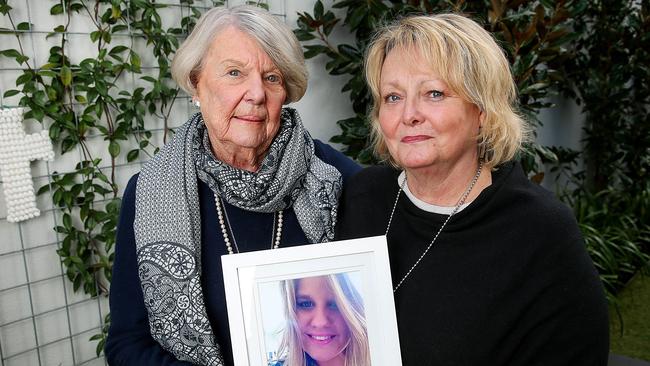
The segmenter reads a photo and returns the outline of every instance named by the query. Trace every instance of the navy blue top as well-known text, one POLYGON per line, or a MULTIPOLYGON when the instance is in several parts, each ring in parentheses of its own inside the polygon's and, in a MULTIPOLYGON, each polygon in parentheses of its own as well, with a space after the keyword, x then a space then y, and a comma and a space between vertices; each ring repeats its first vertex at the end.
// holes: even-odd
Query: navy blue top
MULTIPOLYGON (((108 363, 113 366, 122 365, 190 365, 190 363, 176 360, 174 356, 166 351, 151 337, 147 313, 139 280, 133 223, 135 215, 135 196, 137 181, 137 174, 129 182, 123 196, 117 235, 110 298, 111 324, 105 348, 108 363)), ((202 284, 208 317, 227 365, 233 365, 232 353, 220 256, 228 253, 218 223, 213 191, 203 182, 197 179, 200 206, 202 241, 202 284)), ((243 210, 224 202, 226 213, 230 221, 239 250, 245 252, 271 248, 274 222, 274 215, 243 210)), ((314 139, 316 157, 340 170, 344 181, 361 169, 356 163, 331 147, 314 139)), ((284 247, 300 245, 308 243, 292 209, 284 211, 282 236, 280 246, 284 247)))

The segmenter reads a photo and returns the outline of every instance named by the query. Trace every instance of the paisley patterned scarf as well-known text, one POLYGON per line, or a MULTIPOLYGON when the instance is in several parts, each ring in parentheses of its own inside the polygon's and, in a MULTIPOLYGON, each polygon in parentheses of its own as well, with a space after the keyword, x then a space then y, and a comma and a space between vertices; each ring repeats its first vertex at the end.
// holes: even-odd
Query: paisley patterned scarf
POLYGON ((314 155, 314 144, 312 138, 305 129, 297 112, 293 109, 284 108, 281 115, 281 126, 257 172, 251 172, 234 168, 220 161, 212 154, 206 127, 200 124, 194 142, 196 170, 199 178, 210 186, 212 190, 230 204, 245 210, 270 213, 292 207, 304 232, 311 243, 325 242, 333 239, 338 197, 341 190, 341 175, 335 168, 323 162, 314 155))

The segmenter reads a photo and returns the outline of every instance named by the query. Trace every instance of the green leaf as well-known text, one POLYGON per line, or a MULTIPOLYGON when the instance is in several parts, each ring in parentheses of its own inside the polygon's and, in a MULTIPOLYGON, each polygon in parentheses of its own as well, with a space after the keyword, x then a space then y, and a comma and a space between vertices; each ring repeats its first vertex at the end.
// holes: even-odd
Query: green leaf
POLYGON ((47 184, 39 188, 38 192, 37 190, 37 195, 40 195, 49 191, 50 191, 51 188, 50 184, 47 184))
POLYGON ((71 69, 67 66, 63 66, 61 69, 61 75, 60 73, 61 78, 61 82, 62 82, 64 86, 68 86, 71 84, 72 80, 72 73, 71 69))
POLYGON ((14 49, 7 49, 5 50, 0 51, 0 54, 10 58, 17 58, 23 55, 18 51, 14 49))
POLYGON ((312 58, 320 54, 324 53, 329 49, 325 46, 319 45, 308 45, 304 46, 306 50, 304 53, 304 57, 307 59, 312 58))
POLYGON ((101 32, 99 31, 94 31, 90 33, 90 38, 93 43, 97 41, 100 37, 101 36, 101 32))
POLYGON ((137 159, 139 155, 139 151, 138 149, 134 149, 130 151, 129 152, 127 155, 127 162, 131 162, 137 159))
POLYGON ((44 77, 56 78, 58 75, 54 71, 48 70, 44 70, 42 69, 38 71, 37 74, 44 77))
POLYGON ((120 152, 120 146, 117 142, 113 140, 114 141, 110 141, 108 149, 111 156, 111 157, 115 158, 115 157, 119 156, 120 152))
POLYGON ((128 28, 127 26, 122 24, 117 24, 119 25, 116 25, 111 28, 111 32, 113 33, 117 33, 123 31, 128 30, 128 28))
POLYGON ((112 48, 109 53, 111 55, 115 55, 123 52, 129 49, 128 48, 128 47, 121 45, 119 45, 112 48))
POLYGON ((23 31, 27 31, 31 30, 33 26, 31 23, 27 22, 20 22, 16 27, 17 30, 23 31))
POLYGON ((4 14, 2 15, 7 15, 8 13, 12 8, 12 7, 7 4, 6 1, 2 1, 1 3, 0 1, 0 13, 4 14))
POLYGON ((321 0, 317 0, 314 6, 314 18, 317 19, 321 19, 323 16, 324 11, 323 2, 322 4, 321 0))
POLYGON ((7 90, 4 94, 3 97, 6 98, 16 95, 20 93, 20 91, 12 89, 9 89, 11 90, 7 90))
POLYGON ((311 40, 316 39, 316 36, 309 32, 301 29, 297 29, 299 30, 294 30, 294 33, 299 41, 307 41, 311 40))
POLYGON ((26 83, 32 80, 33 76, 34 75, 30 72, 25 72, 16 79, 16 86, 18 86, 26 83))
POLYGON ((141 64, 141 60, 139 55, 133 51, 130 51, 130 62, 133 67, 138 71, 140 70, 141 64))
POLYGON ((62 14, 64 10, 63 5, 60 3, 51 7, 50 12, 51 15, 55 15, 62 14))
POLYGON ((66 213, 66 214, 63 215, 63 221, 64 227, 68 230, 70 230, 72 226, 72 219, 70 215, 66 213))
POLYGON ((26 62, 28 59, 29 61, 29 57, 23 55, 19 55, 21 56, 16 57, 16 61, 20 64, 22 64, 26 62))

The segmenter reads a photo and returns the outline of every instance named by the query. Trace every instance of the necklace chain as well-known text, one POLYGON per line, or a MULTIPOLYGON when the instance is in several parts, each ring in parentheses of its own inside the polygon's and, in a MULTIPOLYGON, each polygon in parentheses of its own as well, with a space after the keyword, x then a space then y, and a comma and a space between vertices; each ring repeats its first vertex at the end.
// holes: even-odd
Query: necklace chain
MULTIPOLYGON (((220 196, 215 194, 215 201, 218 219, 222 235, 227 248, 228 254, 233 254, 234 252, 228 235, 228 231, 226 228, 226 223, 227 225, 232 237, 232 241, 235 247, 236 252, 239 253, 240 251, 237 245, 233 230, 229 220, 225 206, 220 196)), ((271 240, 271 249, 277 249, 280 245, 283 223, 283 211, 281 210, 276 213, 274 211, 274 216, 273 220, 274 224, 271 240), (277 225, 276 222, 276 216, 277 218, 277 225)))
MULTIPOLYGON (((447 217, 429 244, 420 256, 401 279, 393 289, 394 294, 426 255, 433 245, 453 215, 455 215, 466 200, 476 183, 482 171, 483 162, 480 160, 476 173, 465 192, 463 194, 452 211, 447 217)), ((406 173, 405 177, 400 185, 389 219, 386 230, 385 235, 387 237, 400 196, 407 181, 406 173)))

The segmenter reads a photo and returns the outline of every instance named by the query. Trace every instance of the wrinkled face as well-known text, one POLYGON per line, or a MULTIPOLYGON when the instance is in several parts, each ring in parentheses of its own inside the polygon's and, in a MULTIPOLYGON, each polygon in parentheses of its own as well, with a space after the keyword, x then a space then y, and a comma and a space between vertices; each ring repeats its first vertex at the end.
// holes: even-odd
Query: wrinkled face
POLYGON ((250 148, 265 152, 279 129, 281 108, 286 97, 284 83, 280 71, 254 39, 234 27, 230 26, 221 31, 215 38, 202 62, 202 68, 196 84, 197 96, 201 104, 201 111, 206 124, 213 151, 219 145, 228 148, 250 148))
POLYGON ((434 72, 423 63, 412 62, 421 58, 418 51, 394 49, 387 55, 381 71, 380 80, 380 105, 378 117, 381 131, 391 155, 395 161, 407 170, 432 167, 436 164, 440 166, 454 166, 461 161, 476 160, 477 136, 481 119, 483 115, 477 106, 462 99, 434 72))
POLYGON ((296 310, 298 325, 301 333, 301 337, 304 350, 308 354, 321 365, 325 364, 329 365, 344 364, 343 352, 348 343, 350 337, 348 327, 342 315, 339 311, 334 295, 325 276, 300 279, 296 286, 296 310))

